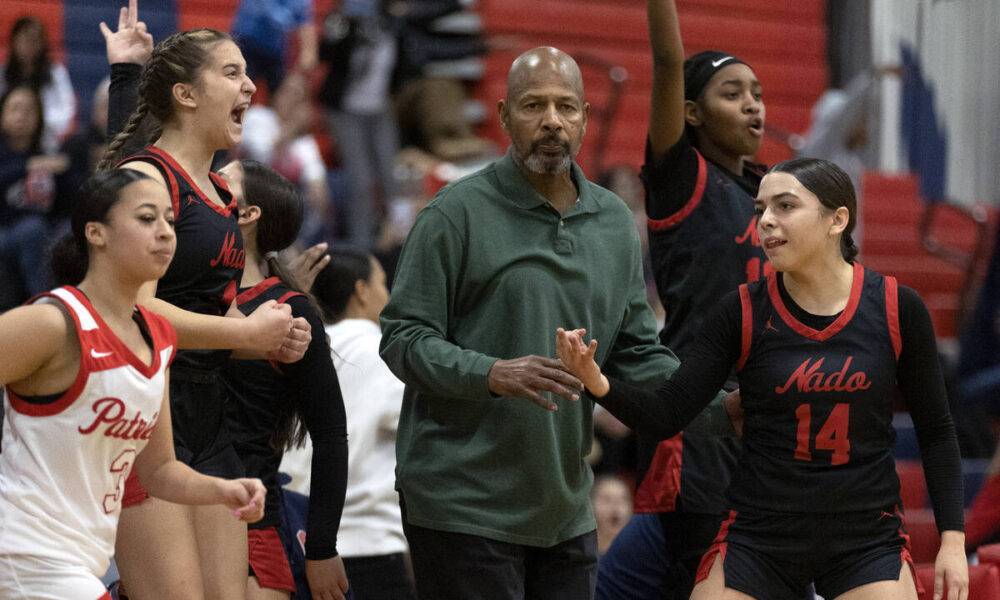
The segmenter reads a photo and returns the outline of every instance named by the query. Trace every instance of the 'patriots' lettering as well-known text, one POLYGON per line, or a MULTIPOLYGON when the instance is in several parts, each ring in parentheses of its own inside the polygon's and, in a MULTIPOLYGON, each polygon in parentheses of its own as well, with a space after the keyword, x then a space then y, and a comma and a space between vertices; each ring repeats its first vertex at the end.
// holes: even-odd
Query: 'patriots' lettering
POLYGON ((784 385, 775 388, 775 393, 782 394, 795 385, 798 392, 851 392, 868 389, 871 385, 864 372, 856 372, 848 376, 847 371, 854 357, 847 357, 842 369, 828 376, 819 370, 824 360, 822 357, 810 367, 810 359, 806 359, 793 373, 784 385))
POLYGON ((92 407, 96 415, 94 420, 87 428, 79 427, 78 431, 82 434, 89 434, 95 431, 100 424, 108 424, 103 435, 122 439, 148 440, 151 436, 158 418, 158 412, 148 421, 142 418, 141 410, 130 420, 124 417, 125 405, 123 401, 116 398, 106 397, 95 401, 92 407))
POLYGON ((245 250, 236 248, 236 234, 230 231, 225 237, 222 247, 218 256, 210 262, 210 266, 214 267, 221 262, 223 266, 243 269, 245 262, 245 250))

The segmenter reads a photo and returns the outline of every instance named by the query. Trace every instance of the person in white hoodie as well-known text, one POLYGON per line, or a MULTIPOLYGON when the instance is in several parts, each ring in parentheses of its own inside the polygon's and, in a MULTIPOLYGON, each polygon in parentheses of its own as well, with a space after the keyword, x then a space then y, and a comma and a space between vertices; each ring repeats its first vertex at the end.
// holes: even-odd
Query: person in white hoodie
MULTIPOLYGON (((330 263, 318 274, 311 290, 322 310, 347 414, 349 453, 348 487, 337 543, 356 600, 415 599, 406 557, 408 547, 403 533, 398 495, 395 489, 395 442, 404 386, 390 371, 378 354, 380 340, 379 315, 389 299, 385 272, 377 259, 363 251, 347 248, 329 251, 330 263)), ((287 488, 304 494, 309 494, 311 447, 307 445, 285 453, 280 469, 293 477, 287 488)))

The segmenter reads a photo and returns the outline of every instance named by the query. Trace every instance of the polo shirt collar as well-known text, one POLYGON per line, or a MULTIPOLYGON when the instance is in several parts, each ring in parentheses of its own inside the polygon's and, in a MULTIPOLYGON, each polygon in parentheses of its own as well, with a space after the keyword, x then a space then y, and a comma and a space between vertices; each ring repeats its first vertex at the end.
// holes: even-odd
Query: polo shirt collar
MULTIPOLYGON (((513 146, 509 146, 504 156, 497 161, 495 169, 498 176, 500 189, 506 197, 520 207, 529 210, 549 204, 548 200, 539 194, 524 177, 513 158, 513 146)), ((599 208, 597 199, 592 192, 584 174, 575 161, 571 165, 571 178, 576 184, 578 191, 578 201, 566 214, 598 212, 599 208)))

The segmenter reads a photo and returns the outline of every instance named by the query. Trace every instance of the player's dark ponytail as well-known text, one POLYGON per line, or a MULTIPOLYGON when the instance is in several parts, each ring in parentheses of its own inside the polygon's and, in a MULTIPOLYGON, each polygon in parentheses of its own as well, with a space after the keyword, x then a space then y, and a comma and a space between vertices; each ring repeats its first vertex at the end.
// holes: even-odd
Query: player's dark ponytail
POLYGON ((313 286, 313 292, 323 312, 326 322, 333 323, 343 319, 351 298, 355 293, 357 281, 369 281, 372 274, 372 255, 358 249, 347 247, 329 249, 330 261, 317 276, 313 286))
POLYGON ((813 158, 798 158, 781 162, 771 167, 768 172, 781 172, 791 174, 808 190, 816 196, 824 207, 832 211, 845 206, 849 212, 849 221, 841 236, 841 254, 847 262, 854 262, 859 251, 851 236, 856 225, 857 213, 857 200, 853 185, 848 175, 837 165, 829 161, 813 158))
MULTIPOLYGON (((277 253, 292 245, 297 238, 304 218, 304 203, 295 186, 284 177, 270 167, 252 159, 244 159, 240 161, 243 170, 243 199, 246 206, 257 206, 262 210, 257 225, 254 245, 267 264, 269 274, 278 278, 290 288, 305 295, 317 315, 322 316, 320 308, 308 291, 302 288, 286 265, 279 258, 277 253)), ((307 432, 301 417, 301 408, 297 402, 282 403, 283 409, 274 426, 270 444, 275 449, 283 450, 302 445, 307 432)), ((325 331, 312 331, 312 336, 325 336, 325 331)))
POLYGON ((121 192, 124 188, 133 183, 151 177, 141 172, 130 169, 120 169, 109 171, 97 171, 82 185, 78 194, 79 198, 73 209, 70 232, 57 240, 49 250, 51 270, 55 281, 58 285, 77 285, 85 276, 89 267, 89 250, 85 231, 87 223, 92 222, 106 223, 109 211, 119 201, 121 192))

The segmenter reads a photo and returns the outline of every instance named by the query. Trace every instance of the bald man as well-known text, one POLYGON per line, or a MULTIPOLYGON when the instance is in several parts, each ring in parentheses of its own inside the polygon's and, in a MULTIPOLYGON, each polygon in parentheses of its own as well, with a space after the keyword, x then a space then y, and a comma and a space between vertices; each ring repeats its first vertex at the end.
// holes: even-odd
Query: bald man
MULTIPOLYGON (((588 495, 594 479, 585 458, 591 449, 593 403, 556 357, 555 328, 582 327, 601 342, 596 358, 602 368, 630 381, 656 386, 676 368, 676 359, 656 341, 656 322, 646 300, 639 241, 630 211, 619 197, 587 180, 576 162, 589 116, 579 69, 571 57, 554 48, 535 48, 516 58, 510 70, 506 97, 498 102, 499 119, 512 144, 504 157, 480 171, 444 187, 418 217, 404 247, 389 303, 381 315, 383 359, 406 386, 397 439, 397 485, 420 598, 592 599, 596 574, 596 527, 588 495)), ((709 416, 710 426, 729 427, 724 412, 709 416)))

